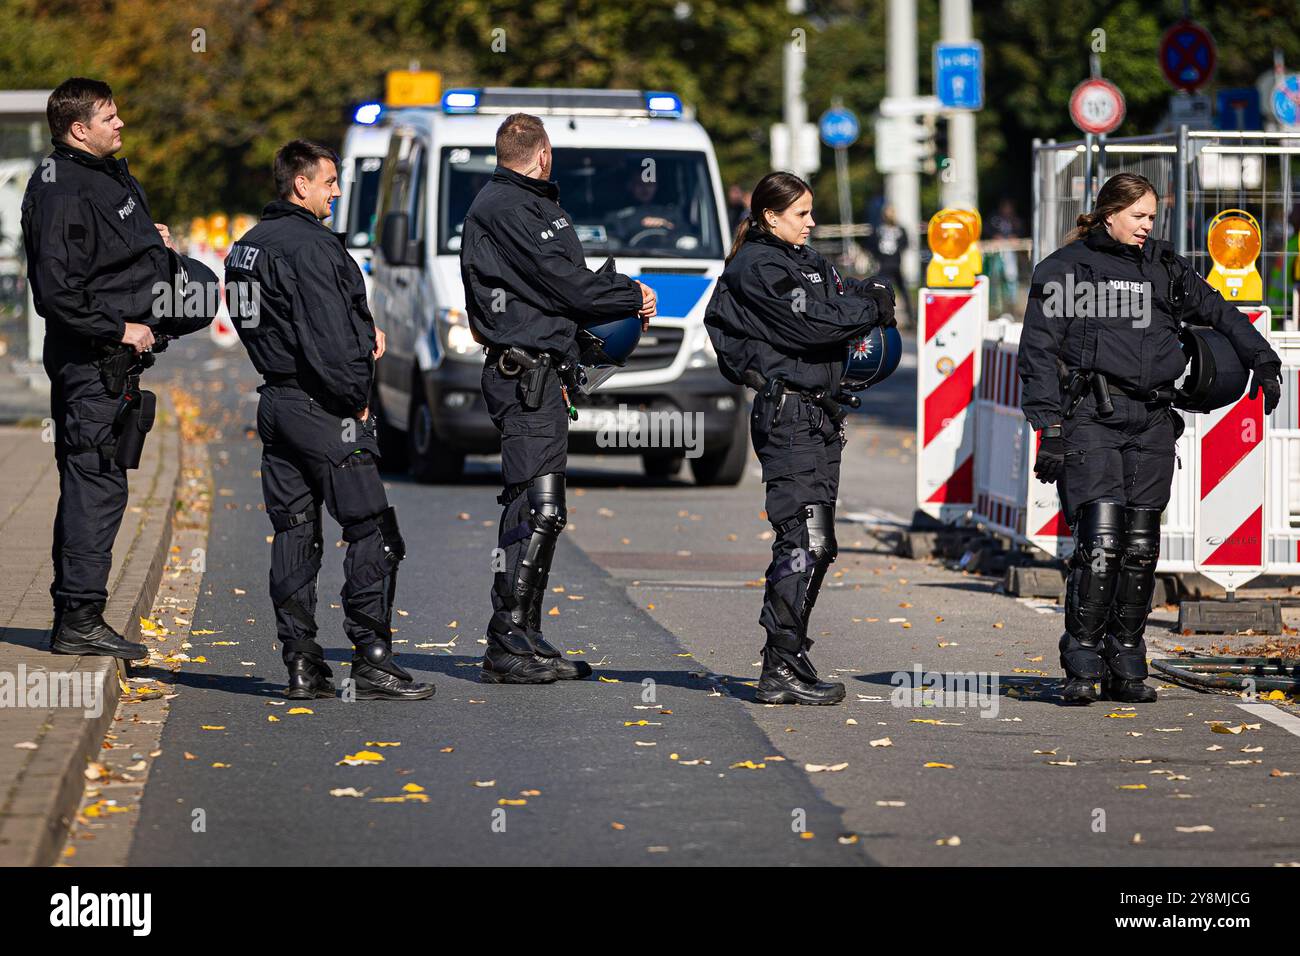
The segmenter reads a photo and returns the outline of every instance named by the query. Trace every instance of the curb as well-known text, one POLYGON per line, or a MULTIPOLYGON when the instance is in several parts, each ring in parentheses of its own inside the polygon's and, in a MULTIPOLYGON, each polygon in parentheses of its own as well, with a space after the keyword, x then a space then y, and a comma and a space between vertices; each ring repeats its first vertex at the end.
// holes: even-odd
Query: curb
MULTIPOLYGON (((14 839, 14 827, 5 827, 4 839, 0 844, 0 866, 47 866, 56 863, 72 817, 76 814, 86 786, 85 767, 98 756, 106 734, 113 724, 120 693, 119 679, 127 678, 125 662, 103 657, 78 657, 71 672, 100 674, 103 703, 101 714, 91 719, 76 711, 55 708, 40 737, 40 745, 24 768, 9 805, 10 816, 44 819, 40 826, 14 839)), ((165 415, 160 415, 153 445, 158 457, 152 484, 147 490, 132 487, 126 512, 141 509, 145 512, 120 567, 115 567, 104 618, 128 640, 140 641, 140 618, 150 614, 171 546, 176 495, 180 480, 180 430, 175 408, 163 394, 165 415)))

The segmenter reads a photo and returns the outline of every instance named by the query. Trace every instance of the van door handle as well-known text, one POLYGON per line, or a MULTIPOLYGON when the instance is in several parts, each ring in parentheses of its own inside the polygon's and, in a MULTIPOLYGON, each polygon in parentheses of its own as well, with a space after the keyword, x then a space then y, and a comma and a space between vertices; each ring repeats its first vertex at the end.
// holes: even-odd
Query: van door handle
POLYGON ((409 285, 409 280, 402 276, 395 276, 395 282, 397 286, 405 288, 409 285))

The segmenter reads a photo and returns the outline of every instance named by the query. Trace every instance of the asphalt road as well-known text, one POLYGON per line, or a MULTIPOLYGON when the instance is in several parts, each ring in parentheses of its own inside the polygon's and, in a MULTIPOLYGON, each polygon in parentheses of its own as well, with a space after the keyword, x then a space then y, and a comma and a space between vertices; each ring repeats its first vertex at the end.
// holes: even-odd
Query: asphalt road
MULTIPOLYGON (((631 459, 578 458, 570 469, 569 524, 557 553, 545 633, 596 667, 594 679, 536 688, 478 684, 500 476, 491 459, 472 460, 469 478, 455 486, 422 486, 394 476, 388 489, 409 548, 398 585, 397 649, 405 666, 439 688, 432 701, 410 703, 316 701, 298 715, 279 696, 284 677, 265 588, 270 526, 261 510, 253 371, 240 350, 217 354, 204 342, 172 347, 181 384, 201 395, 221 435, 210 445, 216 490, 205 577, 193 619, 192 654, 208 660, 182 666, 128 857, 131 864, 946 864, 1266 865, 1300 860, 1300 737, 1224 698, 1164 687, 1155 706, 1064 708, 1054 698, 1059 614, 998 594, 993 581, 895 557, 853 513, 908 517, 913 506, 914 373, 905 367, 852 418, 839 508, 841 553, 814 617, 817 665, 849 686, 845 704, 827 708, 767 707, 752 701, 762 637, 757 618, 770 537, 755 463, 737 489, 696 489, 688 480, 644 480, 631 459), (909 699, 894 707, 896 672, 987 674, 991 695, 976 701, 909 699), (381 754, 382 763, 337 765, 360 750, 381 754), (1241 732, 1214 733, 1215 720, 1241 732)), ((340 677, 350 656, 338 606, 342 554, 335 525, 328 522, 320 608, 321 638, 340 677)))

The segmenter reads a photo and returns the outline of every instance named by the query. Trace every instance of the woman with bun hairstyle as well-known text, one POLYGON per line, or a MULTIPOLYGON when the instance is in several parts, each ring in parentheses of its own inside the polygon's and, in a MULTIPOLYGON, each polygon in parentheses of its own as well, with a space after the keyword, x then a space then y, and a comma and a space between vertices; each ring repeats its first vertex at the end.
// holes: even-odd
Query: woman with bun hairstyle
POLYGON ((1065 632, 1058 643, 1066 676, 1060 690, 1065 703, 1085 705, 1099 699, 1097 682, 1107 699, 1132 703, 1153 703, 1157 692, 1144 683, 1148 673, 1143 635, 1151 602, 1160 543, 1160 517, 1169 500, 1175 464, 1175 443, 1185 424, 1173 407, 1174 385, 1188 364, 1179 337, 1181 322, 1209 326, 1226 338, 1244 368, 1252 370, 1250 399, 1263 389, 1265 414, 1271 413, 1280 398, 1280 359, 1247 318, 1207 284, 1169 242, 1153 236, 1159 198, 1152 183, 1140 175, 1123 172, 1105 181, 1090 212, 1080 215, 1067 243, 1038 264, 1034 272, 1019 348, 1022 409, 1041 439, 1034 473, 1043 482, 1056 482, 1075 546, 1066 577, 1065 632))
POLYGON ((843 438, 840 385, 849 343, 878 326, 895 324, 892 287, 877 279, 841 279, 832 265, 807 244, 813 222, 811 189, 804 180, 786 171, 766 175, 753 190, 750 216, 742 221, 706 312, 706 324, 724 376, 755 389, 750 432, 766 485, 766 514, 775 532, 759 624, 767 634, 757 698, 762 703, 835 704, 844 699, 844 684, 821 681, 809 657, 808 622, 827 569, 837 555, 834 522, 843 438))

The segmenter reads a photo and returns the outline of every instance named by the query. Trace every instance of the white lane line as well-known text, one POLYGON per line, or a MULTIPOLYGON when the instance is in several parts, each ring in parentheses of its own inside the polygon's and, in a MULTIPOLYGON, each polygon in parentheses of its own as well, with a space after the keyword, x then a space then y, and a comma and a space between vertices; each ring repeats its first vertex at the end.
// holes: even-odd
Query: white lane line
POLYGON ((864 511, 850 512, 842 516, 842 520, 860 523, 867 526, 879 526, 906 529, 911 528, 911 522, 885 509, 869 508, 864 511))
POLYGON ((1017 602, 1033 609, 1036 613, 1058 615, 1064 613, 1064 608, 1057 604, 1054 599, 1038 598, 1017 598, 1017 602))
POLYGON ((1279 726, 1296 736, 1300 737, 1300 718, 1292 714, 1282 710, 1269 703, 1240 703, 1236 705, 1251 714, 1269 721, 1279 726))

